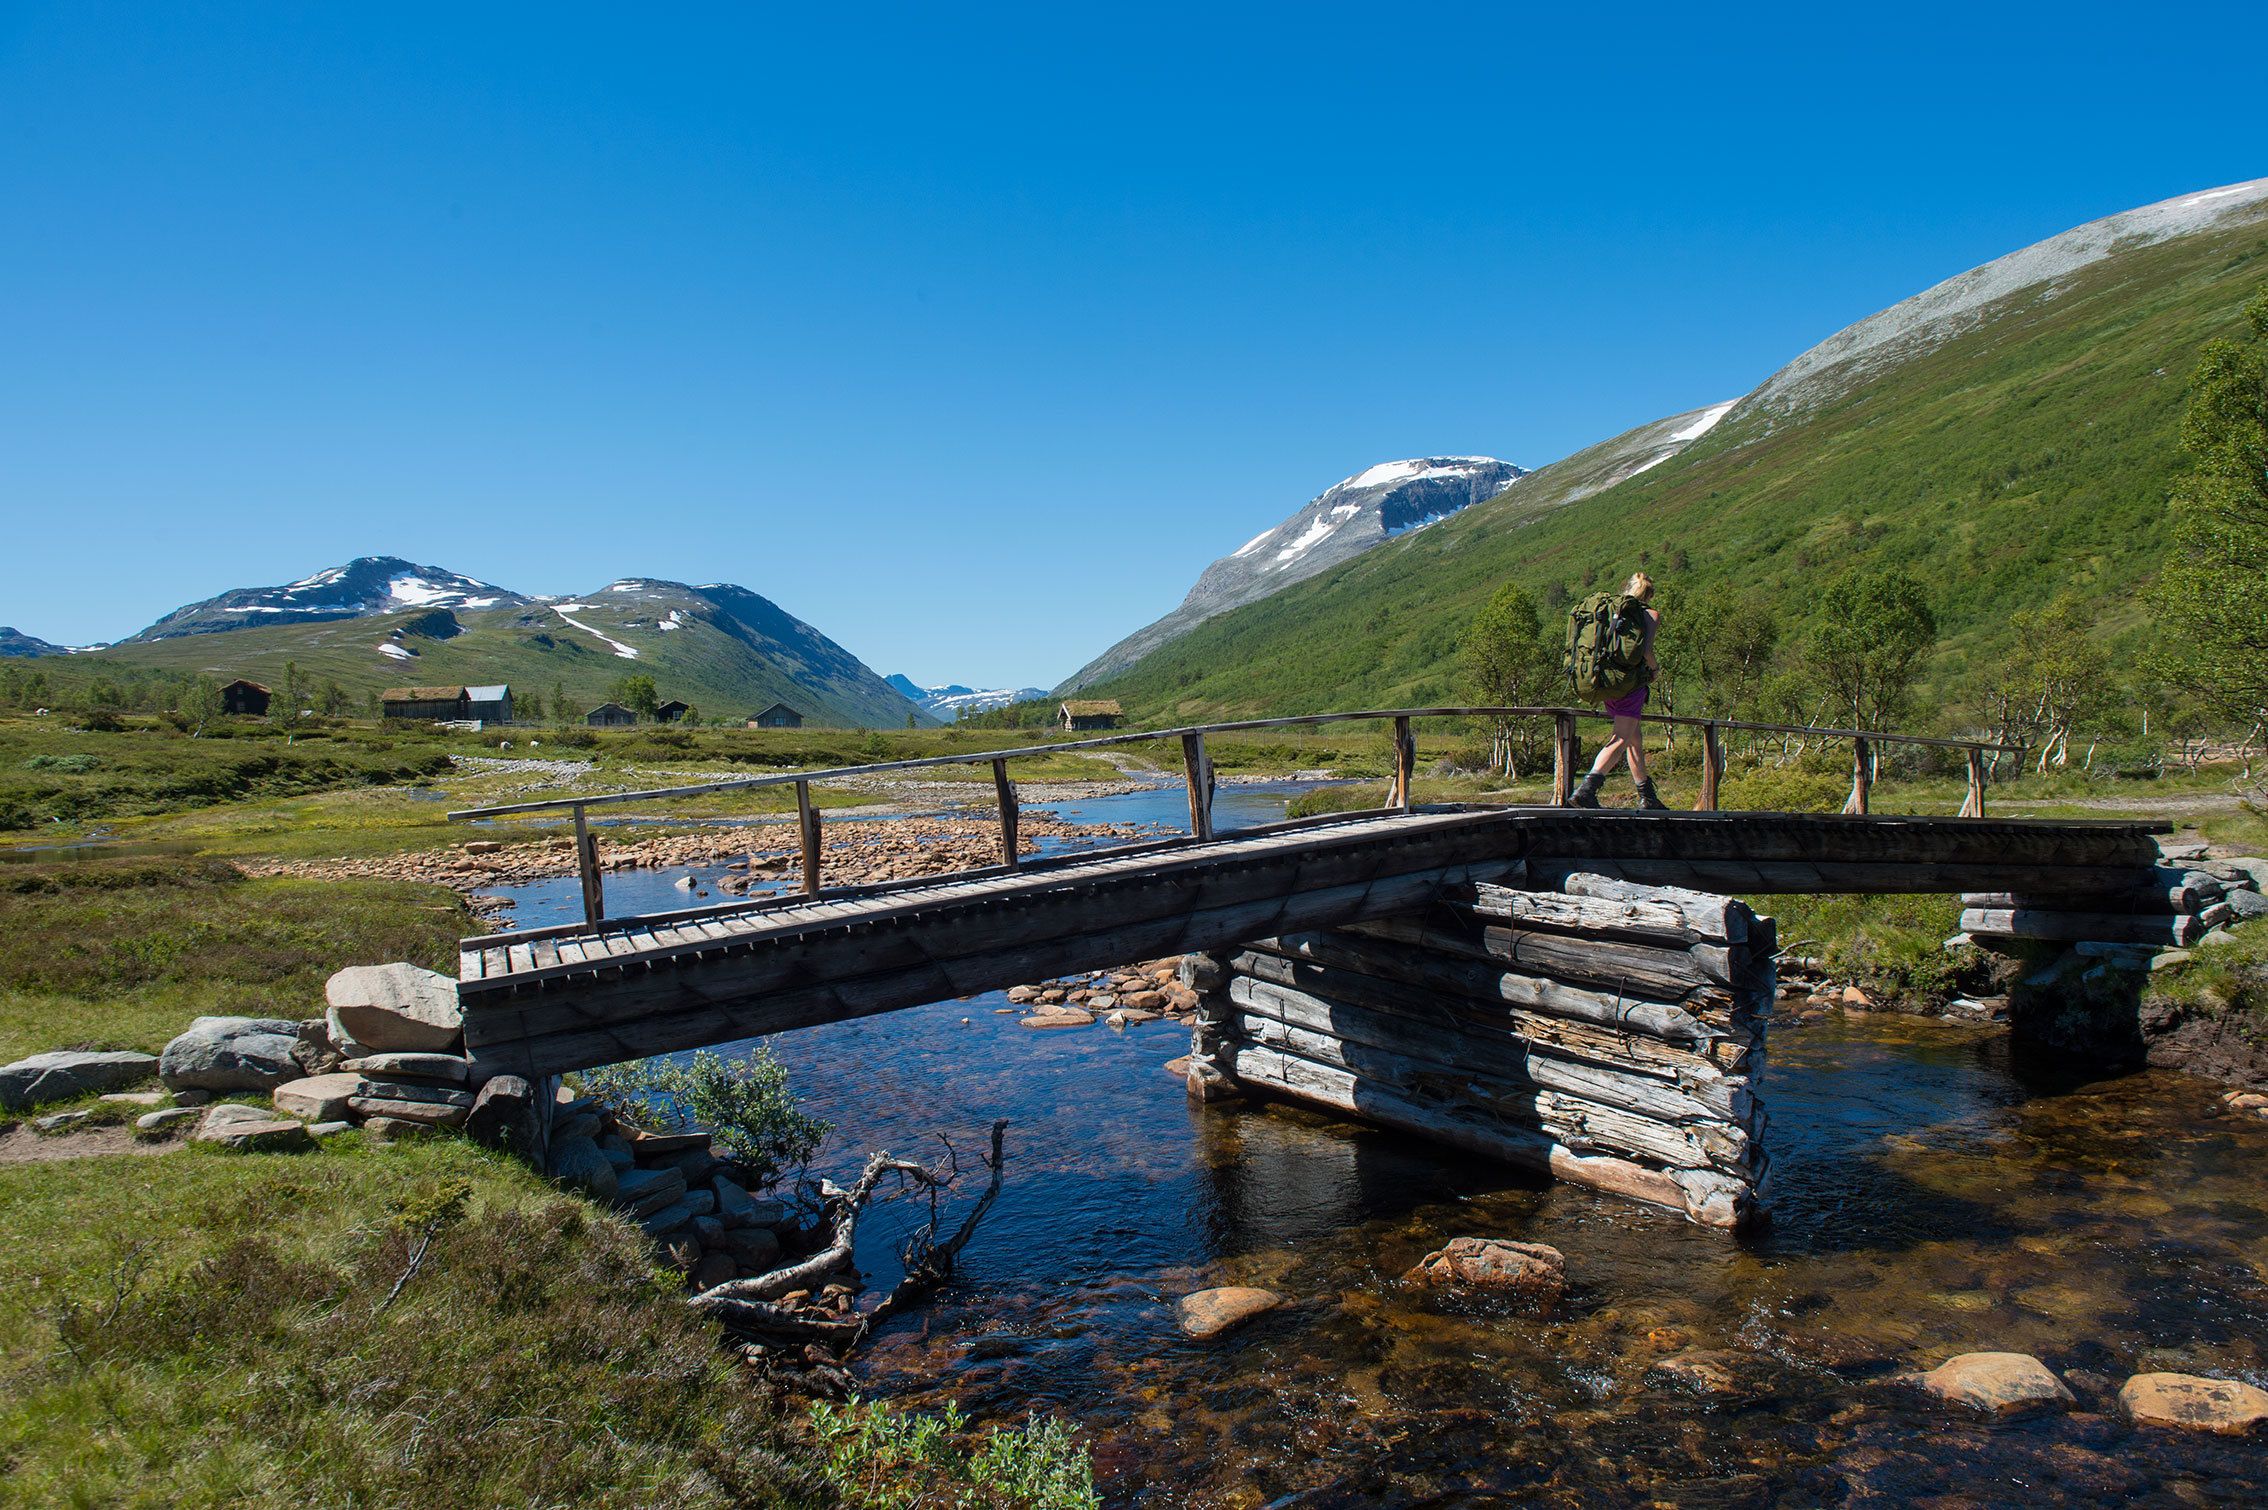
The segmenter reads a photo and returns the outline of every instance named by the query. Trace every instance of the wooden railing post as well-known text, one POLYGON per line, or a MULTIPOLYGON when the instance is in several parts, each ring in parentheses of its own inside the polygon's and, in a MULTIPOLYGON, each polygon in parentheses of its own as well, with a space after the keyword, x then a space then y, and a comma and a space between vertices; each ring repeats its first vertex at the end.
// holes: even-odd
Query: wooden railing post
POLYGON ((1215 786, 1213 766, 1207 754, 1202 733, 1182 736, 1182 743, 1187 776, 1191 834, 1199 841, 1210 841, 1213 837, 1212 808, 1215 786))
POLYGON ((1868 804, 1872 773, 1871 768, 1871 743, 1863 738, 1854 739, 1854 772, 1852 789, 1843 811, 1847 814, 1864 815, 1868 813, 1868 804))
POLYGON ((1416 743, 1410 719, 1405 716, 1394 720, 1394 750, 1395 764, 1394 787, 1389 805, 1401 807, 1405 812, 1411 808, 1416 756, 1416 743))
POLYGON ((808 895, 816 895, 821 889, 822 864, 821 847, 821 819, 819 811, 812 803, 808 781, 794 783, 797 801, 803 877, 801 890, 808 895))
POLYGON ((1715 722, 1707 722, 1703 726, 1701 789, 1695 807, 1695 811, 1715 811, 1719 804, 1719 788, 1724 766, 1724 759, 1719 727, 1715 722))
POLYGON ((585 807, 578 805, 573 808, 578 875, 580 879, 586 924, 595 926, 604 919, 603 886, 597 863, 595 838, 588 830, 585 807))
POLYGON ((1574 768, 1578 761, 1580 748, 1575 715, 1563 712, 1554 715, 1554 779, 1552 805, 1562 807, 1569 806, 1576 779, 1574 768))
POLYGON ((1004 864, 1012 868, 1017 865, 1019 852, 1018 829, 1019 810, 1015 789, 1008 775, 1006 759, 991 761, 1000 815, 1002 856, 1004 864))
POLYGON ((1984 795, 1985 777, 1982 746, 1970 745, 1967 750, 1968 793, 1958 816, 1980 818, 1984 817, 1984 795))

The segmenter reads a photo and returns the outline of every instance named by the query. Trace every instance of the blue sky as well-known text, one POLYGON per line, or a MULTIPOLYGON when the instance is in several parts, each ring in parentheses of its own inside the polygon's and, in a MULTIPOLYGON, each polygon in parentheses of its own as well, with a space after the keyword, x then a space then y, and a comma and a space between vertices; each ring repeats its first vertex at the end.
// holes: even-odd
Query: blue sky
POLYGON ((222 588, 287 581, 359 554, 398 554, 528 591, 586 591, 620 574, 745 584, 814 624, 877 668, 929 683, 1049 684, 1175 604, 1202 567, 1351 472, 1408 455, 1488 454, 1533 467, 1635 424, 1739 394, 1812 342, 1943 277, 2099 215, 2268 172, 2268 146, 2244 68, 2268 30, 2259 7, 1791 10, 1459 7, 756 7, 0 4, 0 514, 9 546, 0 621, 62 643, 110 639, 222 588))

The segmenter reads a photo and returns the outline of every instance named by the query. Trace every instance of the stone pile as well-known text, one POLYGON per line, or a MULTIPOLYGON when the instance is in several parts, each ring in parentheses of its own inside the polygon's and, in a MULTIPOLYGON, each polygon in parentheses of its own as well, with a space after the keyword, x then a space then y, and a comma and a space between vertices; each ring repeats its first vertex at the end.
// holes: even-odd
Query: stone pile
POLYGON ((1087 1026, 1099 1020, 1120 1028, 1169 1016, 1184 1023, 1199 1004, 1198 994, 1179 979, 1179 955, 1119 969, 1013 987, 1005 994, 1011 1009, 1025 1009, 1022 1026, 1039 1029, 1087 1026))
POLYGON ((555 1179, 620 1210, 652 1236, 697 1291, 770 1272, 782 1259, 782 1231, 792 1224, 782 1203, 751 1196, 749 1171, 713 1153, 710 1133, 652 1133, 625 1122, 594 1099, 576 1097, 564 1089, 557 1091, 549 1120, 547 1172, 555 1179))
MULTIPOLYGON (((871 884, 998 864, 999 830, 981 819, 922 816, 844 822, 827 826, 822 859, 824 886, 871 884)), ((252 862, 242 867, 250 874, 416 881, 442 885, 469 896, 488 887, 515 886, 577 873, 572 839, 564 836, 513 844, 476 839, 446 849, 354 858, 252 862)), ((739 893, 770 882, 801 882, 800 854, 784 831, 711 829, 695 833, 623 839, 621 829, 597 836, 601 871, 717 867, 722 873, 716 885, 739 893)), ((1077 843, 1138 838, 1146 831, 1133 824, 1068 824, 1040 809, 1025 809, 1019 817, 1019 853, 1038 854, 1042 840, 1077 843)))

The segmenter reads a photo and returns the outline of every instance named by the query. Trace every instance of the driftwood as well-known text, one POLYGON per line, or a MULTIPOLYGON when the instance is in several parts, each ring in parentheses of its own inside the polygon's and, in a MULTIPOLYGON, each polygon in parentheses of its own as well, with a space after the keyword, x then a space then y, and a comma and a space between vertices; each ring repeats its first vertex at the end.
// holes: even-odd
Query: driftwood
POLYGON ((935 1220, 907 1245, 905 1274, 878 1306, 867 1312, 844 1318, 815 1318, 773 1303, 773 1298, 814 1285, 850 1262, 858 1219, 884 1176, 893 1173, 934 1196, 951 1185, 958 1170, 939 1171, 882 1152, 870 1158, 856 1185, 830 1201, 830 1242, 818 1254, 754 1278, 731 1281, 688 1298, 689 1304, 736 1330, 773 1340, 815 1343, 840 1353, 861 1341, 875 1326, 908 1309, 950 1278, 956 1258, 999 1196, 1003 1176, 1005 1119, 992 1123, 988 1186, 952 1236, 941 1243, 934 1242, 935 1220))

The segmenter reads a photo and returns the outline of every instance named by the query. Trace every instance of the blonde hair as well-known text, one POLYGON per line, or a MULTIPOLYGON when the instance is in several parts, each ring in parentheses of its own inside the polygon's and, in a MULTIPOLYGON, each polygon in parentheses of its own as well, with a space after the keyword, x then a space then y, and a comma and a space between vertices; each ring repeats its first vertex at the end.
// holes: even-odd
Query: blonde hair
POLYGON ((1631 574, 1625 587, 1625 593, 1642 601, 1650 600, 1655 585, 1653 579, 1642 570, 1631 574))

